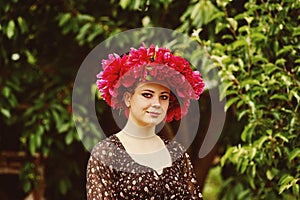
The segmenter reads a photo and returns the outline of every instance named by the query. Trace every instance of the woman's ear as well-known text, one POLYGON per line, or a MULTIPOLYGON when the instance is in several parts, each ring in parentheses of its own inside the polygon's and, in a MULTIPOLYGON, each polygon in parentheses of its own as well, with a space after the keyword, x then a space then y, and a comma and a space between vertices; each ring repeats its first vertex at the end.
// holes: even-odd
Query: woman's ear
POLYGON ((127 107, 129 108, 130 106, 130 102, 131 94, 129 92, 125 92, 123 96, 123 99, 126 106, 127 107))

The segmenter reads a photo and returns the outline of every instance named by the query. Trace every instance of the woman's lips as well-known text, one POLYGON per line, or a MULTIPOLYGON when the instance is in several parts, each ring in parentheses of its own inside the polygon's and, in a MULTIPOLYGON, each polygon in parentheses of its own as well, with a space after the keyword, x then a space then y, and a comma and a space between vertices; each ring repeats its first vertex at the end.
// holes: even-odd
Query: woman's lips
POLYGON ((151 117, 158 117, 162 114, 159 112, 147 111, 148 115, 149 113, 151 117))

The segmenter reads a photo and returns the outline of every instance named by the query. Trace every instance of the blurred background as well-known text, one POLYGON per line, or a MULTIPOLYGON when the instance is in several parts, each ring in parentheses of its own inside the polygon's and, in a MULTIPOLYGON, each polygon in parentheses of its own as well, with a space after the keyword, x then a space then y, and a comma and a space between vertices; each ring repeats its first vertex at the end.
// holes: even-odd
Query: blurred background
MULTIPOLYGON (((190 36, 213 63, 201 71, 204 77, 217 68, 218 73, 211 75, 220 77, 221 83, 209 83, 210 87, 204 92, 199 101, 201 116, 208 116, 201 119, 195 142, 188 150, 192 158, 198 180, 206 200, 223 199, 229 200, 244 199, 299 199, 300 167, 300 110, 300 0, 211 0, 190 0, 186 1, 164 0, 151 1, 145 0, 0 0, 0 177, 0 199, 85 199, 85 173, 89 153, 83 145, 77 132, 72 114, 72 91, 77 72, 84 59, 94 47, 111 36, 130 29, 144 27, 161 27, 171 29, 190 36), (198 154, 209 124, 211 114, 211 91, 218 91, 218 100, 226 100, 224 110, 226 114, 225 124, 221 132, 215 133, 217 137, 221 135, 217 143, 207 156, 199 159, 198 154)), ((118 130, 112 121, 111 111, 97 93, 93 92, 90 97, 82 97, 96 99, 97 116, 107 136, 118 130)), ((178 121, 167 125, 162 134, 172 134, 178 125, 178 121)), ((91 133, 100 140, 99 133, 92 127, 87 127, 81 131, 91 133)), ((196 61, 200 52, 196 49, 191 57, 196 61)), ((96 91, 95 86, 91 86, 91 91, 96 91)), ((89 120, 87 117, 79 120, 89 120)))

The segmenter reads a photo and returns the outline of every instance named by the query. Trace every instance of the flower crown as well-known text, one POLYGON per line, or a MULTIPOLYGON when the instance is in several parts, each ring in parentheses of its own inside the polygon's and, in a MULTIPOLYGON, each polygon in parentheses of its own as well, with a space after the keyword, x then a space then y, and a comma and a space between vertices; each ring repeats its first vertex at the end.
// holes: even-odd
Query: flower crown
POLYGON ((169 108, 167 114, 166 121, 168 122, 181 119, 188 111, 191 99, 197 100, 204 89, 204 84, 199 71, 193 71, 188 61, 181 57, 172 54, 170 50, 165 48, 156 48, 152 44, 148 49, 143 45, 138 49, 132 48, 129 53, 121 56, 117 54, 110 54, 107 60, 103 59, 102 64, 103 71, 96 75, 98 79, 96 83, 102 97, 113 109, 125 109, 126 116, 128 116, 128 111, 125 106, 123 100, 123 96, 124 92, 135 86, 138 82, 155 81, 162 82, 168 86, 172 92, 169 108))

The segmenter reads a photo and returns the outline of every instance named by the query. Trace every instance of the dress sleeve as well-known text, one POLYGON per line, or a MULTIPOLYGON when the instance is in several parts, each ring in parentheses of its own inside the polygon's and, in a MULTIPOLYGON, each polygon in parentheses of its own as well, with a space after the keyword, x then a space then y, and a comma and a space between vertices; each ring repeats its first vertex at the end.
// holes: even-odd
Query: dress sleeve
POLYGON ((202 194, 200 190, 200 188, 197 182, 193 167, 193 166, 190 159, 189 155, 186 153, 184 153, 184 174, 185 180, 187 184, 189 192, 190 192, 191 198, 192 199, 202 200, 203 199, 202 194))
POLYGON ((111 153, 107 148, 103 148, 103 144, 99 144, 94 147, 94 148, 89 159, 87 166, 87 181, 86 185, 87 193, 87 200, 109 200, 114 199, 113 195, 114 193, 114 189, 113 185, 114 175, 112 167, 109 167, 109 162, 111 153))

